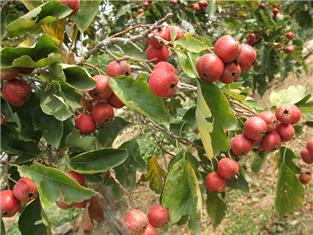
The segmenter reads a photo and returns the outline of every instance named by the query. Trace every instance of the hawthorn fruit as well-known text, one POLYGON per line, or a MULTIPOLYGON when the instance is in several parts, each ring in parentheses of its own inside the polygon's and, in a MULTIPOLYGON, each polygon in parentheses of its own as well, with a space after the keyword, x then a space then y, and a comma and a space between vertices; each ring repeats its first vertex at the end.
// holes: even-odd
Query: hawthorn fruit
POLYGON ((131 232, 133 234, 139 234, 145 231, 148 226, 148 218, 146 214, 142 211, 138 209, 133 209, 129 211, 128 211, 126 215, 124 217, 124 222, 130 233, 131 232))
POLYGON ((218 163, 217 169, 218 167, 217 173, 224 178, 224 179, 229 180, 235 175, 239 173, 240 168, 238 163, 234 160, 229 158, 222 158, 218 163))
POLYGON ((168 61, 169 53, 169 51, 167 47, 165 46, 160 47, 162 48, 155 48, 151 46, 148 46, 147 51, 146 49, 146 54, 148 59, 151 60, 152 63, 156 64, 160 62, 161 61, 168 61))
POLYGON ((149 211, 148 216, 149 223, 154 227, 159 228, 163 227, 169 220, 169 213, 168 209, 163 207, 160 205, 154 205, 156 206, 152 206, 149 211))
POLYGON ((20 201, 17 199, 15 197, 12 190, 4 190, 0 192, 0 207, 1 217, 11 217, 15 215, 20 209, 20 201))
POLYGON ((219 174, 215 172, 211 172, 206 176, 206 180, 205 182, 207 191, 210 192, 224 192, 226 188, 226 182, 224 178, 219 175, 219 174))
POLYGON ((228 35, 224 35, 217 40, 214 45, 215 52, 223 62, 228 63, 229 63, 235 60, 239 55, 240 51, 240 47, 238 42, 232 37, 228 35))
POLYGON ((75 120, 75 127, 80 130, 80 134, 89 134, 95 132, 96 128, 96 124, 91 114, 84 113, 79 115, 78 115, 75 120))
POLYGON ((13 193, 16 199, 18 199, 21 203, 26 204, 37 197, 38 193, 36 183, 35 185, 31 179, 26 177, 21 177, 16 183, 13 188, 13 193))
POLYGON ((224 64, 222 60, 217 56, 215 54, 211 53, 212 54, 206 54, 200 57, 197 62, 196 65, 196 69, 201 79, 209 82, 213 82, 219 80, 221 77, 224 71, 224 64))
POLYGON ((174 73, 167 70, 162 69, 158 69, 153 71, 150 75, 149 84, 151 91, 157 96, 161 97, 165 97, 172 96, 176 94, 177 85, 179 81, 179 80, 178 76, 174 73))

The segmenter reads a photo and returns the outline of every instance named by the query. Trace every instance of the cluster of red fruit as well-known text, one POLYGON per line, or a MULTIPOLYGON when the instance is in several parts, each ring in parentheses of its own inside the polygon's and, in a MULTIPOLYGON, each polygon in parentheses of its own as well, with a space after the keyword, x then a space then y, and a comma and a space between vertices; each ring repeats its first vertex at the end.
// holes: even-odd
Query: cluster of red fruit
POLYGON ((197 2, 192 5, 193 9, 197 12, 204 12, 206 10, 208 3, 208 1, 206 0, 198 0, 198 2, 197 2))
MULTIPOLYGON (((157 41, 155 38, 152 37, 148 39, 148 47, 146 50, 146 55, 149 60, 156 64, 157 63, 161 61, 168 61, 169 53, 167 46, 163 45, 162 42, 157 41)), ((170 26, 163 28, 156 29, 151 33, 157 36, 166 41, 170 41, 171 39, 171 35, 173 30, 175 30, 176 34, 176 36, 175 40, 177 40, 183 37, 184 37, 185 32, 179 27, 170 25, 170 26)))
MULTIPOLYGON (((80 208, 84 208, 87 204, 88 201, 86 200, 84 200, 80 202, 74 202, 70 204, 66 204, 63 199, 61 199, 56 202, 56 203, 59 208, 63 209, 67 209, 73 207, 80 208)), ((85 184, 85 177, 80 174, 76 172, 72 171, 71 171, 67 173, 68 176, 74 180, 79 184, 82 186, 86 185, 85 184)))
MULTIPOLYGON (((96 75, 93 77, 96 82, 96 86, 93 90, 89 91, 89 96, 93 99, 91 100, 82 99, 82 105, 86 110, 91 112, 91 114, 87 113, 83 113, 77 116, 75 120, 75 126, 79 129, 81 134, 87 134, 95 132, 97 125, 103 126, 111 122, 115 116, 114 112, 113 107, 118 109, 123 107, 124 105, 120 100, 113 92, 109 85, 108 77, 104 75, 96 75), (93 106, 93 102, 95 103, 93 106)), ((107 67, 107 75, 113 78, 120 75, 130 75, 131 69, 128 63, 122 60, 118 61, 116 60, 110 62, 107 67)))
POLYGON ((252 67, 256 58, 256 52, 254 48, 247 44, 240 45, 234 38, 228 35, 224 35, 217 40, 214 46, 215 53, 211 53, 201 56, 198 60, 196 64, 196 68, 200 78, 207 81, 212 82, 219 80, 224 83, 228 84, 240 78, 241 71, 246 71, 252 67))
POLYGON ((169 220, 170 216, 169 215, 168 209, 163 207, 160 205, 155 205, 150 208, 148 215, 145 214, 142 210, 136 209, 130 210, 124 217, 124 221, 125 225, 130 233, 134 235, 155 235, 157 234, 155 228, 160 228, 164 226, 169 220))
POLYGON ((217 170, 217 172, 212 172, 207 175, 205 185, 206 183, 206 188, 208 192, 224 192, 226 188, 227 185, 226 180, 229 180, 239 173, 240 168, 238 163, 234 160, 226 157, 221 159, 218 163, 217 170))
POLYGON ((19 107, 23 106, 26 100, 30 97, 32 90, 31 85, 25 81, 17 78, 19 74, 30 74, 33 70, 33 68, 25 68, 21 67, 19 68, 15 68, 4 70, 1 71, 1 81, 6 81, 6 82, 3 86, 2 91, 2 95, 5 100, 10 104, 15 107, 19 107))
POLYGON ((278 107, 275 114, 269 111, 262 112, 256 116, 251 117, 247 119, 244 125, 243 130, 243 134, 238 135, 232 138, 230 142, 231 150, 234 155, 240 155, 247 154, 253 147, 253 145, 258 145, 258 152, 271 152, 281 148, 282 141, 287 141, 291 140, 295 133, 293 125, 299 122, 301 118, 301 111, 296 105, 292 104, 284 104, 278 107))
MULTIPOLYGON (((281 7, 281 5, 279 4, 274 4, 271 15, 273 19, 275 19, 280 11, 281 7)), ((265 2, 261 2, 259 5, 259 9, 263 10, 267 9, 265 8, 267 7, 265 2)))
POLYGON ((15 215, 20 209, 20 207, 21 203, 25 205, 37 197, 38 194, 37 187, 32 181, 32 180, 26 177, 21 177, 16 183, 13 188, 13 190, 4 190, 0 192, 0 207, 1 217, 11 217, 15 215))

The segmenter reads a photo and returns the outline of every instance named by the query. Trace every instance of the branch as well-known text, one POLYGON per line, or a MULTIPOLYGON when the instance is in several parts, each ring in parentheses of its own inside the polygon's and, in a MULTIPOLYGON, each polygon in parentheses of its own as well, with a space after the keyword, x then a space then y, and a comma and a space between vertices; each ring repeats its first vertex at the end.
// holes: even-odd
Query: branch
MULTIPOLYGON (((121 42, 125 44, 133 43, 135 41, 145 38, 155 29, 159 28, 159 26, 173 16, 173 13, 168 13, 166 16, 161 19, 157 21, 153 24, 151 25, 141 33, 137 35, 133 36, 129 38, 116 37, 113 35, 110 37, 106 39, 105 39, 98 44, 92 49, 88 51, 85 55, 85 59, 87 59, 92 55, 98 51, 99 49, 107 47, 112 44, 114 43, 121 42)), ((125 30, 118 34, 119 35, 124 34, 125 32, 125 30)), ((131 29, 127 29, 126 32, 127 32, 131 29)))

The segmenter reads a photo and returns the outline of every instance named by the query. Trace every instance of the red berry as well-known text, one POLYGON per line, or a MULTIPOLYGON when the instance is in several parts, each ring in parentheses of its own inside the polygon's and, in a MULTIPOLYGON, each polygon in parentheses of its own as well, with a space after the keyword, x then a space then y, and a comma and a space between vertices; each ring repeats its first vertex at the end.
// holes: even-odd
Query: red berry
POLYGON ((75 120, 75 127, 79 129, 81 134, 87 134, 95 132, 96 128, 96 125, 91 114, 87 114, 85 113, 77 116, 75 120))
POLYGON ((263 2, 262 1, 259 5, 259 9, 263 10, 266 9, 266 4, 263 2))
POLYGON ((208 2, 207 0, 198 0, 198 3, 201 9, 201 10, 205 10, 206 6, 207 8, 208 2))
POLYGON ((96 99, 108 99, 113 93, 113 92, 109 86, 109 82, 107 77, 103 75, 96 75, 93 77, 96 81, 96 87, 88 93, 96 99))
POLYGON ((13 193, 16 199, 18 199, 21 203, 26 204, 32 200, 37 197, 38 193, 36 184, 34 184, 32 180, 26 177, 21 177, 16 183, 13 188, 13 193))
POLYGON ((223 178, 215 172, 211 172, 213 173, 209 173, 206 177, 206 188, 208 192, 224 192, 226 188, 226 182, 224 178, 223 178))
POLYGON ((146 229, 145 229, 143 233, 139 234, 142 235, 156 235, 157 234, 155 228, 150 224, 149 223, 146 229))
POLYGON ((175 28, 176 35, 175 40, 179 40, 179 39, 184 37, 185 33, 185 31, 178 26, 175 26, 171 25, 167 27, 167 29, 169 32, 170 37, 172 32, 175 28))
POLYGON ((75 15, 78 11, 80 8, 80 0, 61 0, 61 4, 62 3, 66 5, 72 9, 74 11, 70 14, 72 15, 75 15))
POLYGON ((122 75, 127 75, 127 76, 131 74, 131 68, 127 62, 123 60, 114 60, 109 63, 107 67, 107 72, 108 76, 112 77, 116 77, 122 75))
POLYGON ((149 222, 153 227, 160 228, 162 227, 168 222, 169 218, 169 213, 168 209, 163 207, 160 205, 156 205, 152 207, 151 207, 148 214, 148 218, 149 222))
POLYGON ((220 57, 223 62, 228 63, 229 63, 235 60, 239 55, 240 51, 240 47, 238 42, 232 37, 228 35, 224 35, 217 40, 214 45, 215 51, 216 54, 220 57))
POLYGON ((235 160, 228 158, 222 158, 218 163, 218 168, 217 173, 224 178, 224 179, 229 180, 236 174, 238 173, 240 168, 238 164, 235 160))
POLYGON ((133 234, 139 234, 143 232, 147 228, 148 224, 148 218, 146 214, 142 211, 138 209, 132 209, 134 210, 130 210, 124 217, 124 220, 125 224, 130 232, 133 234))
POLYGON ((68 176, 74 180, 79 184, 83 186, 84 184, 85 186, 85 177, 82 175, 74 171, 69 171, 67 174, 68 176))
POLYGON ((148 8, 150 6, 150 2, 145 0, 144 0, 142 4, 145 8, 148 8))
POLYGON ((225 64, 224 71, 220 79, 220 81, 226 84, 229 84, 239 79, 241 73, 241 69, 238 63, 236 63, 232 62, 234 63, 225 64))
POLYGON ((21 80, 14 79, 9 81, 3 86, 2 93, 3 98, 10 104, 13 106, 18 107, 22 106, 24 103, 29 97, 31 93, 31 87, 29 84, 22 80, 21 80))
POLYGON ((200 3, 195 3, 193 4, 193 8, 196 12, 200 12, 202 10, 199 4, 200 3))
MULTIPOLYGON (((159 37, 167 41, 170 41, 170 32, 166 29, 162 28, 164 29, 156 29, 152 31, 152 35, 153 33, 154 35, 159 37)), ((148 41, 149 45, 153 47, 158 48, 162 47, 163 45, 157 41, 157 40, 153 38, 149 38, 148 41)))
POLYGON ((293 113, 293 119, 291 123, 291 124, 295 124, 299 122, 301 119, 301 115, 302 117, 301 111, 296 105, 292 104, 291 107, 292 105, 293 113))
POLYGON ((279 13, 279 9, 278 8, 274 8, 272 12, 275 16, 276 15, 279 13))
POLYGON ((266 123, 267 125, 267 132, 270 132, 276 130, 277 124, 278 122, 276 117, 275 114, 269 111, 265 111, 260 113, 259 112, 258 117, 262 118, 266 123))
POLYGON ((313 162, 313 154, 309 152, 307 148, 303 149, 300 153, 301 157, 304 162, 308 164, 312 164, 313 162))
POLYGON ((6 80, 11 80, 15 78, 16 78, 16 77, 19 73, 18 69, 16 68, 10 68, 12 69, 1 70, 0 73, 1 81, 6 80))
POLYGON ((0 192, 0 207, 1 217, 11 217, 15 215, 20 209, 20 202, 15 198, 12 190, 5 190, 0 192))
POLYGON ((153 62, 155 64, 156 64, 161 61, 167 61, 169 56, 169 51, 167 47, 165 46, 160 47, 162 48, 155 48, 151 46, 149 46, 146 51, 147 58, 153 62))
POLYGON ((294 120, 294 116, 295 110, 292 105, 288 104, 283 104, 278 107, 275 114, 278 121, 279 120, 281 123, 286 124, 291 124, 294 120))
POLYGON ((257 44, 258 40, 258 35, 255 33, 249 33, 247 37, 247 44, 251 45, 249 46, 255 46, 253 45, 257 44))
POLYGON ((197 62, 196 64, 196 68, 199 75, 201 79, 211 82, 213 82, 219 80, 222 75, 224 71, 224 64, 222 60, 217 56, 216 55, 211 53, 212 54, 206 54, 200 57, 197 62))
POLYGON ((252 67, 256 59, 256 52, 254 48, 247 44, 242 44, 240 48, 240 52, 238 57, 237 60, 240 66, 242 71, 246 71, 252 67))
POLYGON ((313 139, 309 139, 311 140, 308 140, 307 144, 307 148, 311 155, 313 156, 313 139))
POLYGON ((285 47, 284 50, 285 53, 288 54, 292 53, 295 49, 295 46, 293 45, 289 45, 285 47))
POLYGON ((251 117, 247 119, 244 125, 243 132, 244 135, 249 139, 254 141, 258 141, 263 137, 267 130, 267 125, 265 121, 261 118, 256 116, 255 117, 251 117))
POLYGON ((286 34, 286 38, 289 40, 293 40, 295 36, 293 32, 289 32, 286 34))
POLYGON ((311 173, 309 172, 304 172, 306 173, 302 173, 299 175, 299 179, 301 183, 305 185, 310 183, 310 182, 312 178, 311 173))
POLYGON ((137 10, 136 13, 139 15, 144 13, 144 9, 141 8, 137 10))
POLYGON ((122 101, 114 94, 108 99, 110 100, 108 100, 111 106, 115 108, 119 109, 125 106, 123 102, 122 104, 122 101))
POLYGON ((232 138, 230 142, 231 150, 234 155, 243 155, 248 153, 248 152, 252 150, 253 145, 251 141, 242 134, 241 134, 232 138))
POLYGON ((171 0, 173 6, 175 6, 178 2, 178 0, 171 0))
POLYGON ((176 74, 176 68, 171 64, 167 62, 162 61, 160 62, 155 65, 153 70, 162 69, 166 70, 167 71, 172 72, 176 74))
POLYGON ((281 138, 279 134, 275 131, 271 132, 268 132, 263 138, 260 144, 259 151, 271 152, 281 148, 281 138))
POLYGON ((94 107, 92 111, 92 116, 94 120, 97 125, 103 125, 108 123, 112 121, 114 117, 114 111, 111 105, 102 102, 98 102, 94 107))
POLYGON ((156 96, 165 97, 172 96, 176 94, 177 85, 179 81, 179 80, 178 76, 174 73, 163 69, 158 69, 153 71, 150 75, 149 84, 151 90, 156 96))
POLYGON ((279 124, 277 128, 277 132, 278 132, 282 140, 283 141, 287 141, 291 140, 294 135, 295 135, 295 131, 294 127, 290 124, 279 124))

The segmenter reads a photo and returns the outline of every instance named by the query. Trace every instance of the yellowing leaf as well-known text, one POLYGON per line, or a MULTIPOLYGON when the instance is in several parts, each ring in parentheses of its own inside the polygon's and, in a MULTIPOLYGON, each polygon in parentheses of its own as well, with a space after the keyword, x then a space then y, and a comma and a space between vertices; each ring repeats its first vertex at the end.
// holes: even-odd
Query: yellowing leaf
POLYGON ((17 46, 20 47, 31 47, 32 46, 32 42, 31 38, 27 35, 26 37, 25 35, 25 39, 17 46))
POLYGON ((163 188, 164 180, 166 174, 163 169, 162 169, 158 163, 155 155, 153 155, 148 161, 148 172, 142 177, 146 180, 148 180, 150 181, 149 185, 151 189, 157 193, 161 193, 163 188))
POLYGON ((42 25, 43 31, 50 36, 53 40, 58 46, 61 45, 64 39, 64 36, 65 26, 63 18, 62 20, 59 20, 52 23, 42 25))

